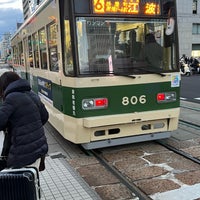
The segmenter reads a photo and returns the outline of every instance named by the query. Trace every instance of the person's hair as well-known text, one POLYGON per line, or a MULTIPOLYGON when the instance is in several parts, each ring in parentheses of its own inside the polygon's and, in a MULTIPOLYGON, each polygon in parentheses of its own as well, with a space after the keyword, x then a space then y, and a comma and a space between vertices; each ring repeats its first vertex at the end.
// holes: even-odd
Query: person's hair
POLYGON ((10 71, 6 72, 4 72, 0 77, 0 96, 2 97, 5 90, 9 84, 15 81, 20 79, 20 77, 17 73, 10 71))

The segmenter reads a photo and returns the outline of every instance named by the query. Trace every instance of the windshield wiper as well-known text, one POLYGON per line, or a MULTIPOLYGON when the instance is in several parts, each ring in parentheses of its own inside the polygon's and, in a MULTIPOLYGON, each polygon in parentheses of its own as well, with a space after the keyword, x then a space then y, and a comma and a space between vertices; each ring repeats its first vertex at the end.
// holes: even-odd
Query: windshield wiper
POLYGON ((126 74, 116 73, 112 73, 117 76, 122 76, 134 79, 136 78, 134 75, 130 74, 126 74))
MULTIPOLYGON (((132 71, 136 70, 134 71, 143 71, 141 72, 151 73, 159 75, 163 77, 167 76, 166 75, 158 71, 154 71, 158 69, 153 70, 149 69, 147 69, 144 67, 140 67, 142 66, 135 68, 133 66, 132 71)), ((131 74, 124 74, 126 75, 118 73, 117 74, 117 75, 132 76, 131 74)), ((124 69, 122 70, 127 69, 131 69, 128 67, 125 67, 121 68, 117 68, 120 69, 124 69)), ((135 76, 134 78, 136 78, 135 76)))
POLYGON ((104 71, 91 71, 87 72, 89 71, 85 71, 80 75, 87 75, 94 76, 103 75, 101 76, 106 75, 106 76, 109 75, 122 76, 134 79, 136 78, 134 75, 130 74, 119 73, 104 71))
POLYGON ((165 77, 167 75, 160 72, 154 71, 149 70, 148 72, 150 72, 154 74, 160 75, 161 77, 165 77))
POLYGON ((159 75, 163 77, 164 77, 167 75, 160 72, 151 70, 145 68, 139 67, 141 68, 137 68, 137 70, 142 71, 143 71, 155 74, 159 75))
MULTIPOLYGON (((104 71, 97 71, 93 70, 95 71, 86 71, 82 72, 81 76, 82 75, 88 75, 92 76, 105 75, 113 75, 111 74, 118 76, 122 76, 134 79, 136 78, 136 76, 132 74, 128 73, 123 73, 117 72, 119 73, 114 72, 104 71)), ((136 67, 138 68, 133 68, 133 70, 151 73, 159 75, 163 77, 167 76, 166 75, 162 73, 157 71, 153 71, 145 68, 143 67, 136 67)), ((120 69, 129 69, 131 68, 126 68, 127 67, 123 68, 117 68, 120 69)))

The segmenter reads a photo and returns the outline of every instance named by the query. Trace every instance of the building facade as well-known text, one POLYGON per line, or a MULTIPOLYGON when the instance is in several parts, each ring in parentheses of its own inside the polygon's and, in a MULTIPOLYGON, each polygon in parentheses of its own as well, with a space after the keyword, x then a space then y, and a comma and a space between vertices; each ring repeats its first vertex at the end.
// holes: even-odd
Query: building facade
POLYGON ((34 12, 37 7, 43 0, 22 0, 23 9, 24 21, 34 12))
POLYGON ((10 54, 11 48, 10 43, 11 33, 7 32, 9 33, 4 33, 2 37, 2 40, 0 42, 0 58, 2 59, 6 59, 6 57, 10 54))
POLYGON ((200 57, 200 1, 198 0, 177 0, 178 20, 179 40, 179 48, 180 50, 179 53, 181 57, 184 54, 189 57, 200 57))

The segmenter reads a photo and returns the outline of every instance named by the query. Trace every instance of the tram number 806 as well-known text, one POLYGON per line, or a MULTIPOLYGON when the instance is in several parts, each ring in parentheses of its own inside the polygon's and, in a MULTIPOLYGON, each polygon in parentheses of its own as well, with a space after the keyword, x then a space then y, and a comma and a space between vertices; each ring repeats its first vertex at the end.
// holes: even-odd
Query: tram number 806
POLYGON ((142 95, 138 97, 137 96, 127 97, 126 96, 122 98, 122 105, 126 106, 130 104, 133 105, 135 105, 139 103, 141 104, 145 104, 147 100, 146 99, 146 95, 142 95))

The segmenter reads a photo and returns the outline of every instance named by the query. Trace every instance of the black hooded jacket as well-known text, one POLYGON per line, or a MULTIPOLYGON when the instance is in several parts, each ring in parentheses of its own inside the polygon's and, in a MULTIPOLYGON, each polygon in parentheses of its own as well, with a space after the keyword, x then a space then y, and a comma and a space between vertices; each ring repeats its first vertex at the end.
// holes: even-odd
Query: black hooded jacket
POLYGON ((31 91, 31 87, 27 81, 23 79, 20 79, 9 84, 4 93, 3 102, 0 108, 0 130, 4 130, 7 129, 7 134, 11 137, 11 142, 8 154, 7 167, 18 168, 34 163, 38 158, 43 157, 47 153, 48 149, 47 141, 45 135, 43 126, 47 121, 49 116, 47 111, 44 105, 39 98, 35 93, 31 91))

